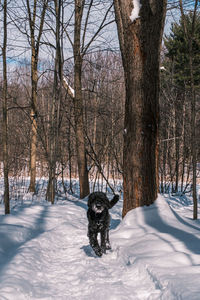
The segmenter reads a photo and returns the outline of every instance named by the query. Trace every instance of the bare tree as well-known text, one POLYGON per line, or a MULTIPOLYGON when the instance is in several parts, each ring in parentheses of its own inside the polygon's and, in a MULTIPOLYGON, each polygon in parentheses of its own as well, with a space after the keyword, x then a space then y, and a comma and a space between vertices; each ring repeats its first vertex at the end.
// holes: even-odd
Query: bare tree
POLYGON ((82 65, 81 42, 81 29, 83 13, 84 5, 84 1, 80 0, 75 0, 75 13, 74 36, 74 42, 73 46, 74 58, 74 84, 75 96, 74 94, 75 100, 74 102, 75 118, 76 144, 77 152, 78 169, 79 173, 80 191, 80 198, 83 198, 89 194, 89 185, 87 165, 85 146, 84 124, 83 117, 83 111, 82 88, 81 77, 82 71, 82 65))
POLYGON ((3 43, 2 51, 3 59, 3 125, 3 159, 4 179, 4 198, 5 210, 5 214, 9 214, 10 213, 9 194, 9 179, 8 174, 9 170, 8 163, 8 125, 7 104, 8 91, 7 86, 7 55, 6 57, 7 51, 7 0, 4 0, 3 9, 4 16, 3 19, 3 28, 4 32, 3 43))
POLYGON ((135 1, 129 0, 125 1, 119 0, 114 1, 117 25, 124 70, 125 74, 126 97, 125 112, 124 139, 123 169, 124 185, 124 196, 123 217, 130 210, 139 206, 152 204, 157 197, 158 183, 158 149, 159 95, 159 70, 160 50, 166 10, 166 0, 140 1, 135 1))
POLYGON ((37 14, 37 9, 38 1, 34 0, 33 6, 33 10, 31 12, 31 4, 30 0, 26 0, 26 6, 28 14, 28 18, 30 34, 31 54, 31 80, 32 84, 31 101, 31 113, 30 115, 32 127, 31 130, 31 142, 30 165, 30 181, 29 192, 35 192, 36 170, 36 162, 37 140, 37 95, 38 73, 38 64, 39 54, 40 42, 43 31, 44 20, 47 7, 48 3, 48 0, 43 0, 42 7, 41 15, 40 17, 38 35, 36 35, 36 31, 38 27, 37 20, 38 15, 37 14))
POLYGON ((188 29, 185 17, 182 0, 179 1, 180 6, 181 14, 183 21, 185 37, 188 43, 189 59, 190 78, 191 94, 192 98, 191 99, 191 140, 192 158, 192 162, 193 182, 192 186, 193 194, 193 202, 194 206, 193 213, 193 219, 197 219, 198 211, 197 190, 196 176, 197 170, 197 160, 196 139, 196 94, 194 81, 193 60, 193 42, 195 31, 197 10, 198 0, 195 0, 194 7, 194 9, 192 19, 192 26, 191 30, 188 29))
POLYGON ((63 66, 62 52, 61 41, 61 16, 62 0, 54 0, 54 7, 56 23, 55 36, 56 44, 54 72, 53 96, 53 100, 51 106, 51 110, 50 117, 51 121, 50 128, 50 135, 49 137, 50 143, 48 159, 49 171, 49 179, 47 193, 47 198, 53 205, 55 200, 55 194, 56 172, 56 167, 58 150, 59 146, 58 147, 59 135, 59 126, 60 110, 61 94, 62 90, 63 66))
POLYGON ((89 186, 88 171, 86 151, 85 134, 84 113, 83 106, 82 83, 82 71, 83 61, 84 57, 90 48, 93 43, 96 42, 99 35, 106 26, 113 22, 113 20, 107 20, 113 4, 105 5, 98 1, 90 0, 87 1, 83 0, 75 0, 74 5, 74 36, 72 40, 66 30, 66 32, 73 49, 74 61, 74 112, 75 124, 76 144, 78 168, 79 176, 80 194, 80 198, 84 198, 85 196, 89 194, 89 186), (104 9, 105 13, 102 19, 96 24, 90 19, 94 18, 93 11, 97 11, 97 7, 104 9), (88 28, 92 21, 92 25, 95 29, 88 34, 88 28))

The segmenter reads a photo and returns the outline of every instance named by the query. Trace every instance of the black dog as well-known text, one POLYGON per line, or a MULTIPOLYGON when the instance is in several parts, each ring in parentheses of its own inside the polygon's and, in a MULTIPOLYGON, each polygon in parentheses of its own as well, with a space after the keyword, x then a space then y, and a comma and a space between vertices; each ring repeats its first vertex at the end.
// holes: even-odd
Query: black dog
POLYGON ((108 210, 114 206, 117 202, 119 200, 119 196, 115 195, 111 201, 109 201, 105 193, 101 192, 94 192, 89 195, 88 202, 88 208, 87 215, 89 223, 88 226, 88 235, 90 244, 94 251, 96 255, 100 256, 104 253, 111 248, 109 240, 109 233, 110 217, 109 212, 108 210), (101 239, 101 247, 99 244, 97 238, 98 233, 100 233, 101 239))

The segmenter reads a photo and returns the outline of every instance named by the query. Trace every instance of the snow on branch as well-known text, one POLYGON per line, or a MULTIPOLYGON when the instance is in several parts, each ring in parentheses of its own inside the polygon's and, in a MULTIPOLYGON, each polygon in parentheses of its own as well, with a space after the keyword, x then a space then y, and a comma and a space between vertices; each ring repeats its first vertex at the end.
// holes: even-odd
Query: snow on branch
POLYGON ((73 98, 75 97, 75 93, 73 88, 69 85, 68 81, 63 75, 63 84, 69 95, 73 98))
POLYGON ((138 18, 139 18, 139 14, 141 6, 140 1, 141 0, 133 0, 133 9, 131 13, 130 18, 132 22, 138 18))

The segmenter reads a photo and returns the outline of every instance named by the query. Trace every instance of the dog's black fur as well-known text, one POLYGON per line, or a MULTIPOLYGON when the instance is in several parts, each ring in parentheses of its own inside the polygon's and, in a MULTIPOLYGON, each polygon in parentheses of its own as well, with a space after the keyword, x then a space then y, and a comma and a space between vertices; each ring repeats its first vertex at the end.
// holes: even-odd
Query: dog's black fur
POLYGON ((88 226, 88 235, 90 244, 94 251, 97 256, 102 256, 103 253, 106 253, 106 250, 112 249, 111 248, 109 240, 109 230, 110 220, 109 209, 113 207, 118 201, 120 196, 116 195, 115 195, 111 201, 109 201, 105 193, 101 192, 94 192, 89 195, 88 200, 88 208, 87 215, 89 223, 88 226), (97 237, 98 233, 100 233, 101 239, 101 244, 99 245, 97 237))

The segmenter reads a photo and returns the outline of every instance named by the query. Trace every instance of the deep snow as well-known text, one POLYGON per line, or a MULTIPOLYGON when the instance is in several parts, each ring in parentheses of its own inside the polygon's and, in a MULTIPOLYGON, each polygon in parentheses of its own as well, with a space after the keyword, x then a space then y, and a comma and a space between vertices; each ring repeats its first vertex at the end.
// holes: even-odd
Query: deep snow
POLYGON ((200 300, 200 220, 192 221, 192 202, 186 198, 159 196, 155 203, 149 207, 138 208, 129 212, 125 218, 121 221, 122 200, 111 211, 112 218, 110 236, 112 250, 100 258, 95 256, 89 245, 87 236, 86 199, 80 200, 68 195, 67 200, 59 201, 53 206, 37 199, 33 201, 31 197, 27 197, 22 203, 15 206, 9 216, 3 216, 3 207, 1 203, 0 228, 0 300, 46 299, 68 300, 97 300, 156 299, 173 300, 171 299, 200 300))

